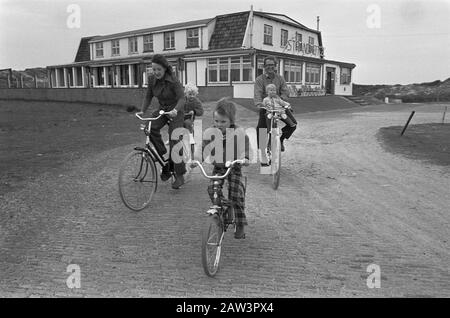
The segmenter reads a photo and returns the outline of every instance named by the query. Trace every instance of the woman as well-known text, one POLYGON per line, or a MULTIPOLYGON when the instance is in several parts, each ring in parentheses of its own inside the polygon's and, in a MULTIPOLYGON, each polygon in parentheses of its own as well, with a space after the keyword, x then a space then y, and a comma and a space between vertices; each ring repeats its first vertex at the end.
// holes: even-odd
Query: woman
MULTIPOLYGON (((153 97, 157 98, 160 105, 159 109, 152 112, 152 117, 158 117, 160 109, 170 114, 152 122, 150 137, 160 155, 163 156, 167 151, 161 136, 160 129, 167 124, 169 125, 169 135, 170 137, 174 129, 183 127, 184 119, 184 91, 181 84, 172 72, 172 69, 165 57, 159 54, 155 54, 152 59, 152 66, 153 74, 149 75, 147 91, 142 106, 140 115, 146 112, 153 97), (170 122, 169 117, 172 119, 170 122)), ((162 168, 161 179, 166 182, 171 176, 171 171, 175 171, 175 180, 172 185, 172 188, 177 189, 184 183, 184 175, 186 171, 184 162, 175 164, 169 156, 169 163, 162 168)), ((174 145, 179 141, 170 140, 170 152, 174 145)))

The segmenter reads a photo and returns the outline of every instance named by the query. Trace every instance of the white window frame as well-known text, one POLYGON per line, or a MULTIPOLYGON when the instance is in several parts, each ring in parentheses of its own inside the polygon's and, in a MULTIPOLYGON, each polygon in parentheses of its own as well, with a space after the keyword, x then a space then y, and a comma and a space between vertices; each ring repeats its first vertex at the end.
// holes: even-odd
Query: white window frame
POLYGON ((320 83, 320 77, 321 69, 321 65, 317 64, 309 63, 307 63, 305 67, 305 82, 306 84, 315 85, 319 85, 320 83), (317 74, 317 81, 311 81, 311 74, 317 74), (318 69, 318 72, 310 72, 311 69, 318 69))
POLYGON ((98 42, 94 44, 96 45, 95 46, 96 58, 100 58, 104 57, 103 42, 98 42))
POLYGON ((284 48, 284 47, 288 45, 289 38, 289 34, 288 30, 284 29, 281 29, 281 35, 280 44, 281 42, 280 46, 284 48), (285 37, 283 37, 283 34, 285 34, 285 37), (284 43, 283 41, 284 39, 284 43))
POLYGON ((144 53, 149 52, 153 52, 154 50, 153 34, 148 34, 143 36, 143 51, 144 53), (149 46, 151 46, 151 49, 146 49, 146 45, 149 46))
POLYGON ((120 54, 120 40, 112 40, 111 43, 111 55, 114 56, 119 56, 120 54), (117 44, 116 46, 114 45, 117 44), (116 53, 114 52, 117 51, 116 53))
POLYGON ((266 24, 264 24, 263 44, 266 45, 273 45, 273 26, 266 24), (266 37, 270 38, 270 42, 266 42, 266 37))
POLYGON ((167 32, 164 32, 163 36, 164 38, 164 50, 174 50, 175 48, 175 31, 171 31, 167 32), (166 43, 166 36, 170 36, 168 38, 169 45, 167 48, 166 43))
POLYGON ((136 37, 130 37, 128 41, 128 46, 129 50, 128 53, 131 54, 137 54, 138 52, 138 38, 136 37))
POLYGON ((199 33, 199 28, 191 28, 186 30, 186 48, 199 48, 200 43, 199 38, 200 40, 199 36, 200 32, 199 33), (196 40, 196 45, 190 45, 189 43, 190 39, 192 41, 196 40), (189 33, 192 32, 191 34, 189 33), (196 31, 196 35, 195 33, 196 31))

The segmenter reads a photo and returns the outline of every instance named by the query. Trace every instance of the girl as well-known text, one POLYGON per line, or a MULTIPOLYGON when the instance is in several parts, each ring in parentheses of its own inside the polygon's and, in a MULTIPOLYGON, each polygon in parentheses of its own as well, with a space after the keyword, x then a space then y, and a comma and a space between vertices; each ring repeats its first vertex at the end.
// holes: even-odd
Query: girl
MULTIPOLYGON (((214 167, 213 174, 223 175, 226 171, 225 160, 249 159, 249 137, 245 135, 245 143, 244 147, 239 147, 238 142, 238 138, 236 134, 229 134, 228 138, 235 138, 234 143, 234 149, 226 149, 227 131, 230 133, 230 128, 236 130, 241 128, 235 125, 236 109, 234 103, 226 99, 221 99, 218 103, 213 114, 213 127, 219 129, 223 137, 223 158, 222 162, 213 162, 214 167), (238 153, 239 148, 244 148, 242 153, 238 153)), ((244 228, 247 223, 246 217, 244 212, 245 206, 245 191, 242 173, 240 165, 235 165, 231 171, 227 178, 228 182, 228 198, 232 203, 235 213, 236 231, 234 235, 235 239, 241 239, 245 238, 245 233, 244 228)), ((213 202, 213 187, 212 183, 208 187, 208 194, 213 202)), ((203 148, 213 140, 203 140, 203 148)), ((223 194, 219 193, 220 200, 223 198, 223 194)), ((211 154, 214 155, 214 149, 211 154)), ((245 134, 243 130, 240 132, 245 134)))

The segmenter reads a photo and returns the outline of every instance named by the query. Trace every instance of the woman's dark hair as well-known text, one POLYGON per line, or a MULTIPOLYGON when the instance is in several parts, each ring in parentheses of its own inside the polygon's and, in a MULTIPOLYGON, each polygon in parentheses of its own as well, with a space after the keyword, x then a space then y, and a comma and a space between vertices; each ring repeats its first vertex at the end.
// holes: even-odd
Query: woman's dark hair
POLYGON ((265 57, 263 61, 263 65, 265 66, 268 60, 272 60, 276 66, 277 64, 277 62, 275 57, 273 56, 268 56, 266 57, 265 57))
POLYGON ((170 65, 167 60, 163 55, 159 54, 155 54, 152 58, 152 63, 155 63, 160 65, 166 69, 166 73, 170 74, 168 75, 173 75, 172 67, 170 65))
POLYGON ((215 113, 216 112, 221 115, 224 116, 228 117, 230 120, 230 124, 233 125, 235 124, 236 111, 236 107, 234 103, 228 98, 223 98, 219 100, 215 109, 215 113))

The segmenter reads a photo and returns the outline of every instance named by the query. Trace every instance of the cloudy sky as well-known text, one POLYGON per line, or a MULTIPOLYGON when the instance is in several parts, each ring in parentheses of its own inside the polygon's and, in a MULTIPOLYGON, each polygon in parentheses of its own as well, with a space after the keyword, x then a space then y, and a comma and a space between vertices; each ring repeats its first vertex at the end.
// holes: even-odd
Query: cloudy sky
POLYGON ((316 16, 320 16, 320 23, 325 51, 325 58, 353 63, 357 65, 353 75, 354 82, 364 84, 404 84, 450 78, 450 0, 313 0, 126 0, 0 0, 0 68, 20 69, 73 62, 81 37, 107 34, 186 21, 209 18, 222 14, 248 10, 252 4, 255 10, 285 14, 311 28, 316 28, 316 16), (67 10, 70 4, 77 4, 81 10, 80 28, 69 28, 67 22, 70 14, 67 10))

